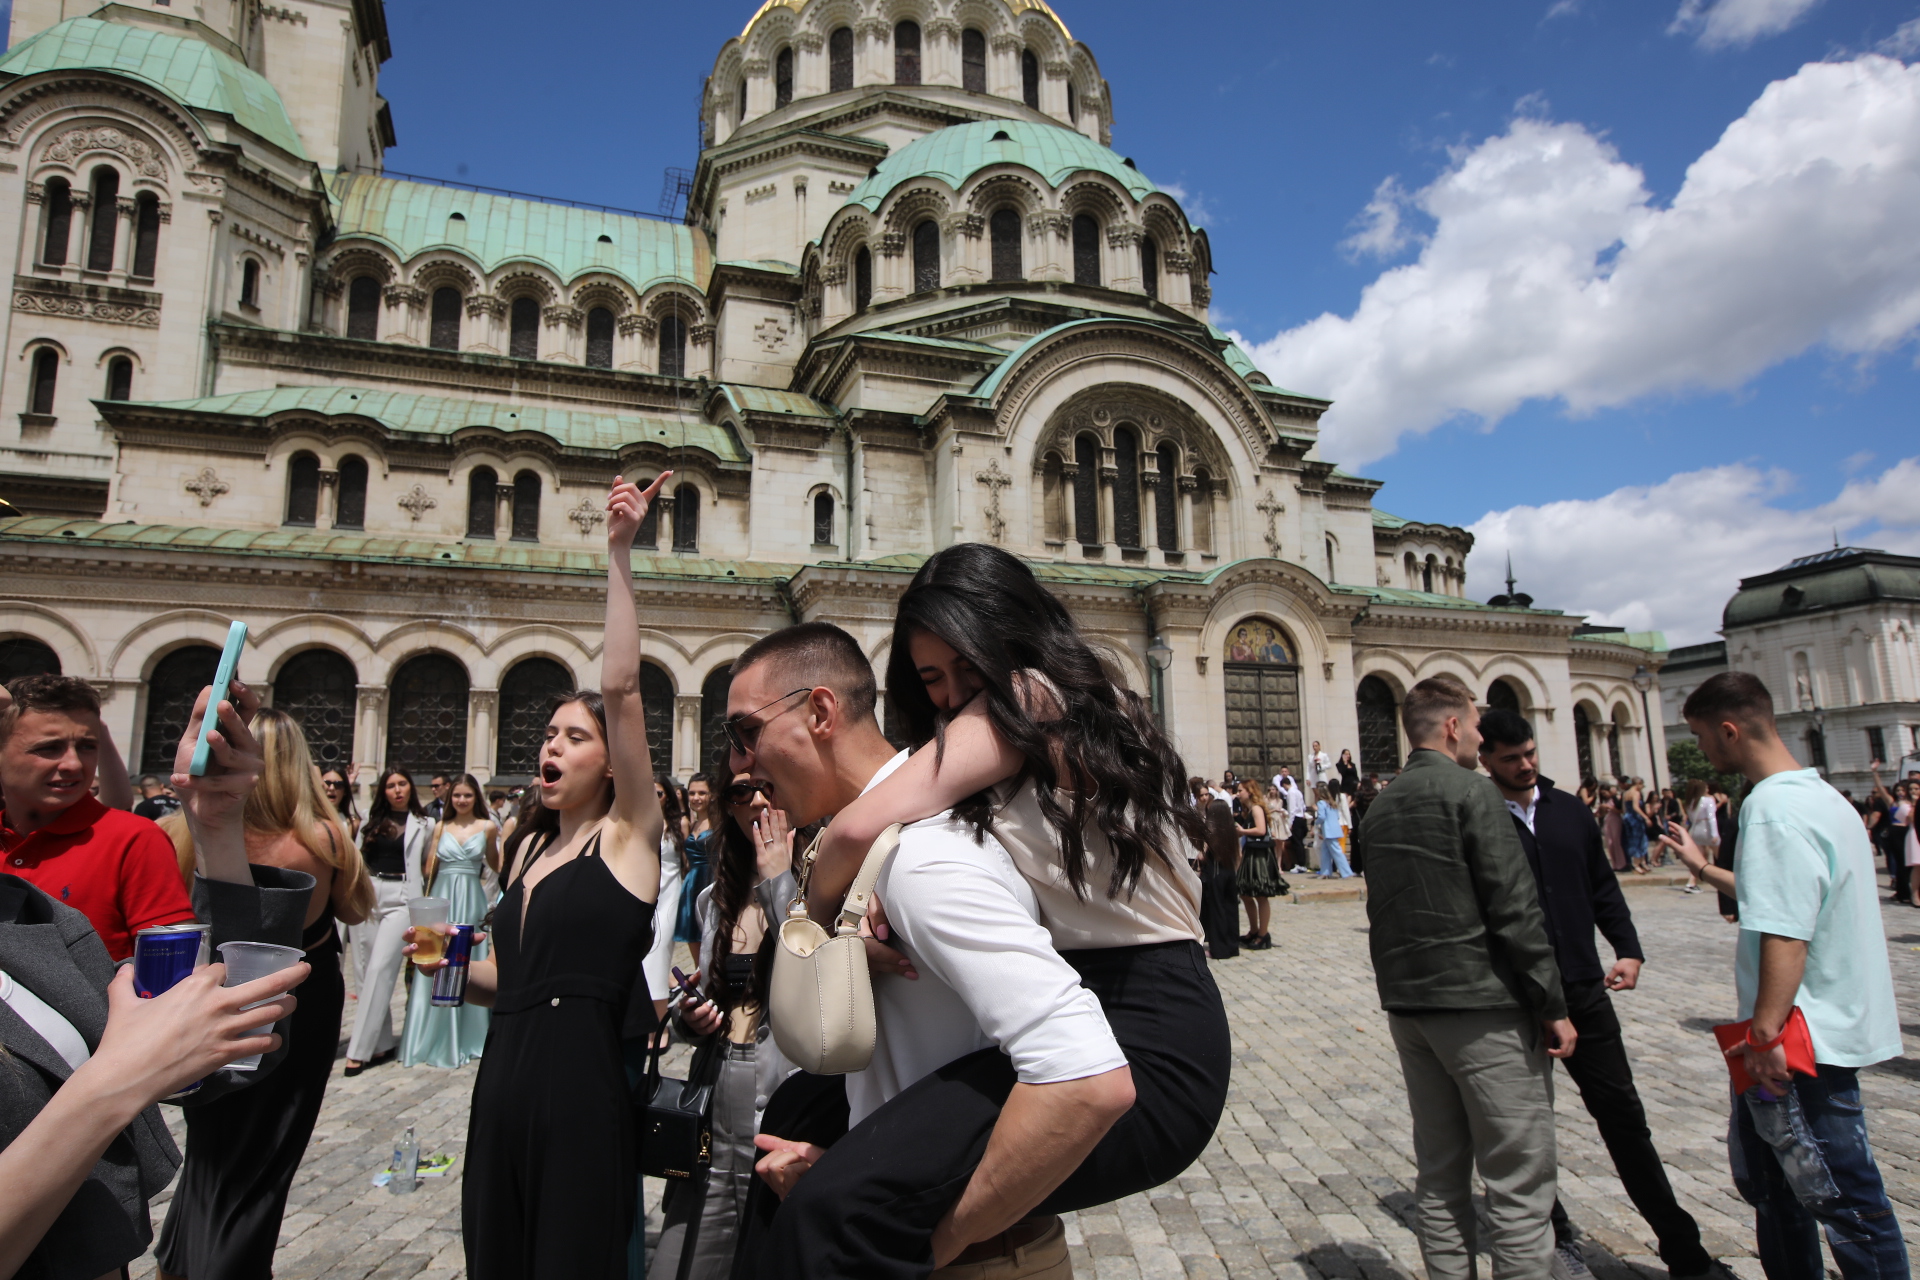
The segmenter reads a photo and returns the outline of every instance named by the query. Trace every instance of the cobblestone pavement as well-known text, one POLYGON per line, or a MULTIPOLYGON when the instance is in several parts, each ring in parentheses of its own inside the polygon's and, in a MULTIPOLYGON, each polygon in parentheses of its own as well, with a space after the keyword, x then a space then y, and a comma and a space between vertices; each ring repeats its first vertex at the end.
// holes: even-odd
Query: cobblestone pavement
MULTIPOLYGON (((1408 1118, 1397 1063, 1374 993, 1362 904, 1335 902, 1275 909, 1275 948, 1217 965, 1235 1027, 1234 1087, 1217 1137, 1198 1164, 1174 1183, 1068 1222, 1076 1276, 1088 1280, 1173 1280, 1178 1277, 1379 1278, 1424 1275, 1408 1218, 1413 1172, 1408 1118)), ((425 1150, 461 1154, 473 1068, 451 1071, 385 1066, 333 1085, 289 1204, 275 1270, 280 1280, 442 1280, 461 1274, 458 1170, 404 1198, 372 1186, 398 1129, 413 1124, 425 1150)), ((1650 960, 1638 991, 1615 997, 1653 1127, 1681 1202, 1699 1219, 1708 1245, 1747 1280, 1762 1275, 1751 1253, 1751 1217, 1732 1189, 1725 1160, 1726 1081, 1707 1027, 1732 1016, 1733 929, 1717 918, 1713 897, 1640 886, 1629 895, 1650 960)), ((1887 906, 1884 918, 1910 1056, 1862 1073, 1873 1142, 1909 1240, 1920 1238, 1920 912, 1887 906)), ((1650 1234, 1627 1201, 1575 1089, 1557 1074, 1561 1192, 1600 1280, 1666 1275, 1652 1253, 1650 1234)), ((150 1257, 132 1269, 136 1280, 152 1275, 150 1257)))

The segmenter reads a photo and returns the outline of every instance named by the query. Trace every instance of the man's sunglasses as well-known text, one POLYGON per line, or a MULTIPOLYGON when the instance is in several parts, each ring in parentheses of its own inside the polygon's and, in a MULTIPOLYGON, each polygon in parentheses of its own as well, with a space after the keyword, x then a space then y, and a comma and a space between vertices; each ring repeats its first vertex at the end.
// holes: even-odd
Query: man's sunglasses
POLYGON ((767 722, 754 722, 753 717, 782 702, 801 694, 809 694, 814 690, 812 686, 788 692, 755 710, 723 721, 722 727, 727 741, 734 752, 745 755, 756 749, 758 739, 767 722))
POLYGON ((736 807, 750 803, 754 796, 764 792, 764 784, 748 781, 732 783, 726 787, 723 794, 725 802, 729 807, 736 807))

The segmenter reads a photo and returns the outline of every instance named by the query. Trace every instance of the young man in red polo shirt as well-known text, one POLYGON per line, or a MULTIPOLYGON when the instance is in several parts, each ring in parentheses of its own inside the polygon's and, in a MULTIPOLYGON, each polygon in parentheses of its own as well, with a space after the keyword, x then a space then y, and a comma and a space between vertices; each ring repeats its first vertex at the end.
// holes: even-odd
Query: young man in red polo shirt
POLYGON ((194 919, 194 911, 179 872, 172 843, 152 822, 104 805, 90 795, 107 732, 101 722, 99 697, 85 681, 65 676, 45 675, 19 678, 8 687, 12 699, 0 698, 0 870, 26 879, 56 899, 84 913, 116 962, 132 956, 135 935, 140 929, 194 919))

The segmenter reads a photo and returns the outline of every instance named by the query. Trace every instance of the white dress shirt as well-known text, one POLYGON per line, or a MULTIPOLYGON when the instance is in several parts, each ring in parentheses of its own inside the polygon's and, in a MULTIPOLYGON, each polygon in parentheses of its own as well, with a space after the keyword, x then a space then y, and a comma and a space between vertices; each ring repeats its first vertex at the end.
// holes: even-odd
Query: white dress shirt
POLYGON ((1505 805, 1513 815, 1521 820, 1530 832, 1535 831, 1535 816, 1539 791, 1537 787, 1530 791, 1524 805, 1510 798, 1505 798, 1505 805))
MULTIPOLYGON (((857 1124, 887 1101, 931 1072, 968 1053, 995 1046, 1007 1053, 1022 1084, 1060 1083, 1116 1069, 1127 1064, 1097 1000, 1057 951, 1040 919, 1036 895, 1003 847, 990 836, 976 842, 973 826, 945 815, 908 826, 876 885, 896 942, 913 961, 918 980, 886 975, 873 980, 878 1037, 870 1067, 845 1077, 851 1124, 857 1124)), ((875 785, 907 759, 902 751, 867 784, 875 785)))

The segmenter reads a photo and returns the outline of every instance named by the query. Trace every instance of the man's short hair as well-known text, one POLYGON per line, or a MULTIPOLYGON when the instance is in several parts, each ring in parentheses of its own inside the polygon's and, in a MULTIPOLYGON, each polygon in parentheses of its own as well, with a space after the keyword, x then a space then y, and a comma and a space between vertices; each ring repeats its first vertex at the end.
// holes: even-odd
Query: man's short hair
POLYGON ((1475 704, 1472 692, 1454 676, 1440 675, 1422 680, 1410 689, 1403 700, 1401 712, 1403 726, 1410 741, 1418 743, 1428 741, 1439 733, 1448 716, 1468 717, 1472 714, 1475 704))
POLYGON ((1500 708, 1494 708, 1483 712, 1479 721, 1479 730, 1487 746, 1518 747, 1534 740, 1534 729, 1528 720, 1517 712, 1500 708))
POLYGON ((12 707, 0 716, 0 744, 10 737, 20 715, 30 711, 55 712, 82 712, 98 716, 101 704, 97 692, 85 681, 77 677, 49 674, 20 677, 7 686, 13 701, 12 707))
POLYGON ((1746 672, 1729 671, 1714 675, 1693 691, 1686 700, 1682 710, 1684 720, 1715 724, 1731 721, 1746 730, 1777 736, 1772 695, 1761 679, 1746 672))
POLYGON ((798 624, 770 634, 748 648, 732 663, 731 674, 735 678, 754 666, 769 662, 794 689, 804 686, 829 688, 834 692, 849 722, 872 721, 878 693, 872 667, 857 641, 846 631, 826 621, 798 624))
POLYGON ((139 779, 137 785, 142 787, 153 786, 158 787, 160 784, 160 780, 157 775, 149 774, 144 774, 139 779))

